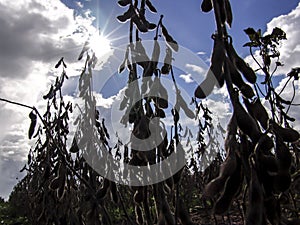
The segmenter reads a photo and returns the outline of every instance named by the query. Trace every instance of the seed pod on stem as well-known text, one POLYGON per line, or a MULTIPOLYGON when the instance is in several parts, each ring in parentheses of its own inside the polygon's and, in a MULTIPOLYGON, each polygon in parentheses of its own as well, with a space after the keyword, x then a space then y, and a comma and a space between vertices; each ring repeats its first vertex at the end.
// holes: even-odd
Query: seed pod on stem
POLYGON ((299 140, 300 136, 298 132, 292 128, 284 128, 272 120, 270 121, 272 128, 272 129, 276 135, 276 136, 280 136, 284 142, 295 142, 299 140))
POLYGON ((237 143, 235 138, 236 130, 237 125, 236 124, 235 116, 233 116, 230 121, 228 127, 228 133, 225 142, 226 157, 225 161, 221 164, 220 169, 219 175, 205 186, 204 192, 204 196, 208 197, 212 197, 214 196, 222 190, 227 179, 235 172, 237 165, 236 153, 235 152, 238 148, 238 143, 237 143))
POLYGON ((269 125, 269 117, 267 112, 265 108, 258 97, 253 103, 248 100, 247 98, 243 98, 245 105, 247 109, 251 116, 257 120, 259 122, 263 129, 267 130, 269 125))
POLYGON ((248 206, 245 222, 246 225, 261 225, 263 221, 264 209, 264 205, 263 190, 258 178, 257 173, 255 167, 255 163, 253 158, 252 157, 248 160, 251 162, 249 162, 251 169, 251 178, 249 186, 249 208, 248 206))
POLYGON ((212 10, 213 9, 213 5, 211 0, 203 0, 201 4, 201 9, 202 11, 207 13, 208 12, 212 10))
POLYGON ((238 97, 238 93, 237 90, 234 90, 232 104, 233 102, 234 113, 236 116, 236 118, 238 126, 243 133, 249 136, 253 143, 257 143, 258 139, 259 140, 261 133, 258 126, 257 122, 253 119, 253 117, 249 115, 239 101, 238 97))
POLYGON ((210 68, 213 73, 215 77, 218 82, 219 87, 222 87, 224 84, 224 70, 223 68, 225 60, 225 48, 224 43, 222 38, 221 38, 217 35, 212 35, 212 39, 214 40, 214 45, 211 60, 211 66, 210 68))
POLYGON ((227 46, 227 52, 229 57, 233 63, 243 75, 247 81, 253 84, 256 83, 257 77, 255 73, 251 67, 237 54, 233 46, 232 41, 231 39, 230 42, 227 46))
POLYGON ((252 90, 251 86, 244 82, 244 81, 241 76, 241 75, 237 70, 231 60, 227 57, 226 56, 226 60, 230 73, 230 75, 232 79, 233 84, 237 86, 243 95, 244 96, 247 98, 251 99, 252 98, 255 96, 253 89, 252 90))
POLYGON ((217 81, 211 69, 212 68, 210 68, 207 74, 205 79, 198 85, 194 93, 195 97, 202 99, 206 98, 209 94, 210 95, 214 88, 217 81))
POLYGON ((214 213, 218 215, 221 215, 227 212, 228 212, 234 198, 234 197, 238 195, 242 185, 243 181, 243 176, 241 168, 241 161, 237 159, 237 164, 236 168, 234 172, 228 179, 225 184, 225 186, 224 190, 221 195, 217 200, 214 207, 214 213))
POLYGON ((189 214, 188 210, 187 210, 183 200, 179 197, 179 199, 177 199, 177 208, 176 208, 178 216, 182 224, 183 225, 195 225, 192 221, 189 214))

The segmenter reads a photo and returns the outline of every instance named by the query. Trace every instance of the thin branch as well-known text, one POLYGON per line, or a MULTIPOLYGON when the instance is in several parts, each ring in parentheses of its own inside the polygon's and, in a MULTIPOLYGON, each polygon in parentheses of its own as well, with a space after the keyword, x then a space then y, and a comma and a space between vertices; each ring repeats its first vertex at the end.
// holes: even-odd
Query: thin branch
POLYGON ((0 98, 0 101, 6 102, 12 104, 27 108, 31 109, 32 110, 36 109, 32 106, 27 105, 17 102, 9 100, 2 98, 0 98))
MULTIPOLYGON (((296 80, 293 80, 293 93, 292 97, 290 101, 293 102, 294 99, 296 94, 295 84, 294 81, 296 80)), ((287 115, 290 109, 291 105, 289 105, 287 110, 286 113, 287 115)))
POLYGON ((257 64, 262 71, 264 71, 262 66, 261 65, 257 60, 254 55, 252 49, 251 45, 250 48, 250 52, 251 56, 253 59, 257 64))
POLYGON ((289 77, 289 78, 286 82, 281 90, 278 94, 279 95, 282 93, 288 84, 292 77, 289 77))
POLYGON ((158 23, 156 29, 156 31, 154 39, 155 40, 159 39, 158 38, 159 27, 161 26, 163 17, 165 16, 161 15, 160 18, 159 22, 158 23))

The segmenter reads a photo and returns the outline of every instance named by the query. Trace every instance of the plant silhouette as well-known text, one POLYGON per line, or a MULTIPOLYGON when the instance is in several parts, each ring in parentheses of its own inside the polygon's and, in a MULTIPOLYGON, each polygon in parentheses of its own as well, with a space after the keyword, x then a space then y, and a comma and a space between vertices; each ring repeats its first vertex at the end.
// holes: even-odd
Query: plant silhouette
MULTIPOLYGON (((65 101, 62 91, 67 76, 64 58, 59 60, 55 68, 62 71, 43 98, 47 103, 45 113, 41 114, 36 108, 4 99, 0 100, 31 109, 29 115, 30 123, 28 137, 35 140, 35 144, 29 151, 27 163, 22 170, 27 172, 25 178, 21 180, 12 193, 9 202, 12 206, 22 207, 27 210, 21 216, 26 216, 30 224, 137 224, 182 225, 203 224, 297 224, 299 220, 299 188, 300 174, 299 155, 300 149, 299 132, 292 128, 292 122, 296 121, 289 114, 296 92, 289 101, 280 96, 286 85, 279 93, 274 87, 273 76, 278 67, 282 66, 278 44, 286 39, 286 33, 278 27, 274 28, 271 34, 264 35, 250 27, 244 30, 250 41, 245 44, 264 77, 264 81, 258 84, 256 72, 239 56, 234 47, 234 39, 229 33, 234 18, 229 0, 202 0, 201 7, 203 12, 215 12, 216 32, 212 35, 213 47, 209 69, 203 81, 199 84, 188 102, 179 88, 173 66, 174 56, 181 48, 164 23, 168 19, 161 15, 157 24, 148 21, 147 13, 159 13, 150 0, 118 0, 119 7, 124 7, 124 13, 116 18, 120 23, 129 23, 128 44, 124 52, 124 57, 118 69, 118 73, 128 75, 127 82, 119 107, 124 113, 120 123, 133 128, 129 143, 124 143, 118 136, 113 148, 109 141, 114 134, 108 132, 107 125, 96 105, 92 87, 93 70, 97 62, 96 56, 86 41, 78 58, 84 65, 79 78, 79 97, 83 100, 85 111, 81 112, 75 123, 77 129, 70 148, 66 147, 70 137, 70 116, 77 106, 65 101), (162 181, 147 184, 143 183, 143 175, 135 174, 125 166, 118 174, 112 174, 115 165, 106 159, 110 157, 129 166, 148 168, 168 159, 175 153, 184 157, 190 156, 188 162, 173 174, 170 168, 174 165, 181 165, 182 161, 179 157, 167 164, 167 169, 161 168, 155 171, 156 176, 162 176, 162 181), (228 92, 232 108, 231 118, 225 130, 220 124, 214 124, 211 111, 204 101, 215 89, 224 86, 228 92), (123 185, 98 173, 94 165, 104 166, 104 171, 110 174, 110 178, 119 176, 141 184, 123 185), (146 35, 153 35, 153 46, 151 56, 146 51, 142 37, 146 35), (196 135, 184 123, 183 116, 196 120, 198 131, 196 135), (169 76, 172 83, 172 89, 165 86, 163 76, 169 76), (171 128, 167 129, 164 120, 167 116, 172 122, 171 128), (208 167, 203 169, 201 163, 206 160, 212 161, 208 167), (160 142, 152 143, 145 141, 154 136, 160 142), (171 106, 170 95, 175 94, 175 103, 171 106), (258 50, 261 59, 256 58, 253 50, 258 50), (218 143, 220 138, 225 139, 223 147, 218 143), (263 97, 270 107, 261 102, 263 97), (184 144, 190 149, 184 153, 184 144), (191 110, 192 105, 196 111, 191 110)), ((292 68, 287 83, 299 79, 300 68, 292 68)))

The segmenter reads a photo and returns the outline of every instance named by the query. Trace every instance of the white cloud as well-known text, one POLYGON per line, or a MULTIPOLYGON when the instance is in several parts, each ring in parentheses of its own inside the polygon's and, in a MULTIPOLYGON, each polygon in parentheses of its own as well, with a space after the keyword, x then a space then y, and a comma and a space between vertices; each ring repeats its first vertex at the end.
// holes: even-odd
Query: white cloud
POLYGON ((207 52, 200 51, 195 54, 200 55, 205 55, 206 53, 207 52))
POLYGON ((206 70, 201 67, 197 65, 190 64, 186 64, 186 68, 193 70, 192 71, 197 73, 203 75, 203 74, 206 70))
MULTIPOLYGON (((275 74, 276 75, 284 75, 288 73, 292 68, 300 66, 300 60, 299 62, 300 54, 300 29, 299 31, 300 23, 300 2, 297 7, 289 13, 285 15, 280 16, 271 20, 267 25, 267 29, 265 34, 270 34, 275 27, 281 28, 285 33, 286 31, 287 40, 283 40, 279 47, 280 54, 280 60, 284 65, 283 67, 279 67, 275 74)), ((300 122, 299 106, 292 106, 289 111, 289 115, 295 118, 296 122, 293 124, 296 129, 300 130, 300 122)), ((293 95, 293 90, 292 81, 286 86, 285 90, 281 93, 281 97, 285 99, 290 100, 293 95)), ((295 96, 294 103, 300 103, 299 86, 299 81, 295 81, 295 96)), ((281 91, 288 78, 286 77, 280 81, 278 87, 276 87, 277 94, 281 91)), ((258 67, 249 55, 246 60, 253 68, 257 69, 258 67)), ((257 52, 255 54, 259 59, 259 53, 257 52)))
MULTIPOLYGON (((67 72, 68 76, 77 76, 82 66, 82 62, 77 63, 77 57, 81 50, 83 44, 87 39, 88 35, 96 33, 97 29, 91 25, 94 19, 91 15, 91 11, 87 11, 82 15, 75 16, 74 10, 68 8, 60 0, 22 0, 16 1, 4 0, 0 0, 0 24, 1 28, 0 37, 0 83, 0 97, 32 106, 37 106, 43 113, 45 102, 41 98, 46 92, 50 84, 61 71, 53 68, 57 61, 63 56, 68 65, 67 72)), ((0 195, 7 195, 16 181, 5 174, 9 173, 18 176, 18 172, 25 160, 30 147, 27 134, 30 121, 28 117, 30 110, 3 102, 0 102, 0 122, 1 126, 0 139, 0 159, 1 171, 9 171, 2 176, 0 183, 0 195), (16 162, 13 166, 8 166, 11 161, 16 162)), ((78 80, 70 78, 68 82, 68 88, 75 88, 71 83, 78 80)), ((66 90, 67 94, 71 90, 66 90)))
POLYGON ((191 83, 195 81, 192 79, 192 75, 190 74, 181 74, 179 77, 183 79, 186 83, 191 83))
POLYGON ((102 94, 100 93, 95 93, 93 94, 96 100, 96 106, 101 107, 108 109, 111 108, 111 107, 114 102, 116 98, 116 96, 112 96, 108 98, 104 98, 102 94))

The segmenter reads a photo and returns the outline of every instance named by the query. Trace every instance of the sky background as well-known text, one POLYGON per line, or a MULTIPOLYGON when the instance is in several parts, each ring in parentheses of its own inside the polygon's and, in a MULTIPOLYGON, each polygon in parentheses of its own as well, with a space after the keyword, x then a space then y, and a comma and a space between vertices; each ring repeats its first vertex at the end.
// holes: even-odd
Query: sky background
MULTIPOLYGON (((76 79, 83 62, 78 62, 77 58, 88 35, 96 33, 98 28, 112 43, 112 47, 127 43, 128 23, 121 24, 115 18, 119 15, 124 13, 126 9, 117 5, 117 1, 107 0, 85 0, 81 1, 61 0, 0 0, 0 97, 38 107, 42 112, 46 103, 41 98, 50 84, 61 71, 55 69, 53 65, 63 56, 68 64, 67 72, 70 78, 66 85, 67 100, 72 100, 72 95, 76 90, 76 79)), ((249 58, 248 49, 241 46, 249 40, 242 30, 251 27, 258 29, 262 29, 263 33, 270 33, 275 26, 280 27, 286 32, 288 40, 280 45, 281 61, 286 65, 278 70, 277 77, 278 89, 283 86, 286 79, 284 75, 289 72, 291 68, 300 66, 300 6, 299 1, 291 0, 247 0, 243 1, 231 0, 234 19, 229 33, 233 38, 237 52, 256 68, 249 58)), ((200 11, 201 0, 151 0, 159 13, 155 15, 147 12, 150 21, 157 24, 160 14, 164 14, 164 23, 169 32, 180 45, 194 53, 198 53, 199 59, 208 65, 212 46, 211 34, 215 31, 214 17, 212 12, 204 13, 200 11)), ((0 172, 0 195, 7 198, 18 178, 24 176, 18 172, 25 163, 29 149, 32 144, 28 139, 27 134, 30 121, 28 117, 29 110, 0 102, 0 172)), ((224 124, 230 112, 230 105, 226 100, 225 90, 220 90, 215 93, 219 98, 210 98, 205 101, 209 107, 219 118, 224 124)), ((125 79, 117 77, 114 83, 118 83, 116 90, 111 90, 111 86, 107 85, 97 97, 102 107, 107 109, 111 107, 114 101, 120 97, 120 90, 125 79)), ((196 85, 188 74, 177 73, 178 80, 183 87, 188 84, 196 85)), ((197 74, 201 68, 192 63, 187 62, 185 66, 197 74)), ((300 121, 299 109, 295 107, 289 112, 300 121)), ((289 85, 286 91, 282 93, 283 97, 290 97, 293 89, 289 85)), ((141 36, 144 40, 154 38, 150 36, 141 36)), ((294 103, 300 103, 300 95, 298 95, 294 103)), ((204 74, 200 71, 198 78, 203 79, 204 74)), ((294 126, 300 131, 299 122, 294 126)), ((295 83, 298 92, 300 82, 295 83)))

